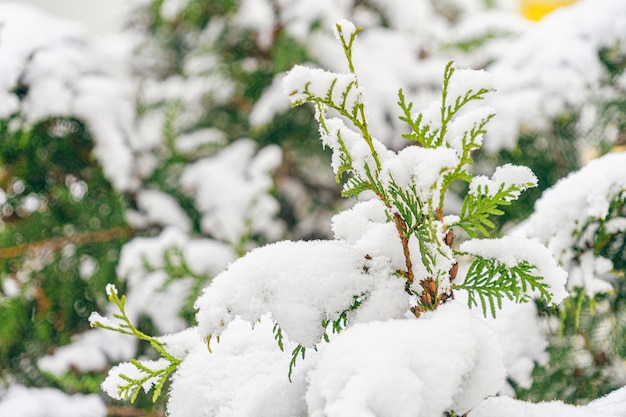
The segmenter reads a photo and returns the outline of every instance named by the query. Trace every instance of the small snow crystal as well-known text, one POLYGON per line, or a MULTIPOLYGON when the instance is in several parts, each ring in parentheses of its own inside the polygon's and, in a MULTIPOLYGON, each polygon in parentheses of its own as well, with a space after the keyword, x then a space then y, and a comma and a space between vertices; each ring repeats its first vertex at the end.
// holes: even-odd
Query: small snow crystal
POLYGON ((113 323, 106 317, 104 317, 97 312, 92 312, 88 319, 89 322, 91 326, 98 324, 103 326, 112 327, 113 323))
POLYGON ((107 284, 105 289, 107 296, 111 297, 111 296, 119 294, 118 293, 116 286, 114 284, 108 283, 110 284, 107 284))

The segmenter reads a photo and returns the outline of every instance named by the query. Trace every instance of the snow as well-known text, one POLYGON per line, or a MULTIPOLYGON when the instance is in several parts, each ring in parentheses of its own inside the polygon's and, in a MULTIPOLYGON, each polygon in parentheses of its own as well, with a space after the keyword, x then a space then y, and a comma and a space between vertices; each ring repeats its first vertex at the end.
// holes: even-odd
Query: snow
POLYGON ((293 104, 304 102, 311 96, 322 100, 326 99, 339 108, 344 107, 349 113, 353 113, 355 106, 363 103, 363 91, 358 87, 356 75, 351 73, 336 73, 317 68, 311 68, 300 65, 295 65, 285 76, 283 80, 283 91, 290 99, 293 104))
POLYGON ((621 220, 612 220, 608 218, 611 201, 623 195, 626 185, 626 152, 608 154, 592 161, 580 170, 569 175, 544 192, 536 203, 534 212, 520 228, 518 233, 538 240, 547 245, 563 267, 570 272, 569 288, 579 287, 585 288, 590 295, 608 290, 611 285, 605 280, 609 277, 607 260, 599 257, 590 252, 589 255, 577 254, 574 248, 584 248, 593 243, 593 233, 598 226, 597 222, 607 220, 621 222, 621 220))
POLYGON ((446 98, 445 105, 453 107, 458 100, 462 100, 468 93, 475 94, 481 90, 494 91, 497 85, 492 74, 483 70, 465 69, 456 69, 449 83, 446 98))
POLYGON ((600 86, 605 83, 606 75, 598 56, 598 51, 604 47, 610 47, 621 41, 626 30, 626 3, 621 0, 599 0, 595 1, 580 1, 568 7, 557 10, 535 25, 517 40, 511 43, 505 53, 488 69, 497 81, 499 93, 487 101, 498 110, 498 117, 493 120, 485 145, 487 151, 494 152, 502 148, 511 149, 515 145, 520 128, 528 127, 539 131, 548 129, 548 121, 562 113, 579 109, 593 99, 599 96, 600 86))
POLYGON ((111 362, 117 362, 127 360, 135 355, 137 347, 137 341, 129 336, 102 329, 94 329, 75 336, 72 343, 58 347, 53 353, 42 357, 36 363, 41 370, 57 375, 61 375, 73 368, 83 372, 94 372, 101 371, 107 368, 111 362))
POLYGON ((202 213, 201 226, 203 231, 209 235, 229 243, 235 248, 249 233, 257 233, 265 236, 270 240, 275 240, 283 233, 283 226, 275 217, 279 209, 278 202, 268 194, 273 185, 272 172, 282 161, 282 150, 276 146, 268 146, 257 152, 255 143, 248 139, 242 139, 231 144, 212 157, 203 158, 185 167, 181 176, 180 183, 184 191, 194 198, 197 207, 202 213))
MULTIPOLYGON (((463 148, 463 141, 469 139, 465 137, 468 133, 495 114, 497 112, 492 107, 486 106, 482 106, 465 112, 454 118, 452 122, 449 126, 445 136, 445 140, 458 154, 462 154, 463 148)), ((482 146, 482 135, 478 135, 474 140, 474 144, 478 146, 482 146)))
POLYGON ((560 267, 550 251, 538 241, 516 236, 506 236, 496 239, 471 239, 464 242, 459 247, 460 251, 487 259, 496 259, 510 268, 524 261, 535 267, 536 275, 543 278, 543 282, 547 283, 552 294, 552 302, 558 304, 568 296, 566 289, 567 272, 560 267))
POLYGON ((138 208, 144 212, 146 220, 151 224, 156 224, 164 226, 177 227, 187 233, 191 232, 192 226, 191 221, 179 204, 171 195, 157 190, 149 189, 143 189, 138 191, 136 198, 138 208))
POLYGON ((187 7, 189 3, 189 0, 166 0, 161 3, 160 13, 163 18, 168 19, 173 19, 187 7))
POLYGON ((237 11, 233 19, 233 24, 245 29, 249 29, 258 33, 257 42, 259 46, 262 50, 267 50, 272 46, 275 24, 273 5, 268 0, 242 0, 237 11))
POLYGON ((406 267, 403 250, 399 236, 394 224, 388 221, 384 204, 377 198, 356 203, 352 208, 337 213, 332 219, 332 228, 335 238, 346 242, 373 256, 383 256, 389 259, 394 270, 401 270, 406 267))
POLYGON ((306 397, 310 417, 367 416, 390 417, 440 417, 446 410, 454 410, 459 414, 465 413, 487 396, 495 393, 504 380, 505 373, 502 364, 502 352, 496 335, 480 320, 474 317, 466 307, 454 302, 442 306, 434 312, 415 320, 376 321, 353 326, 340 334, 321 351, 316 367, 309 374, 309 386, 306 397))
POLYGON ((88 395, 78 394, 69 395, 53 388, 29 388, 15 383, 5 392, 0 394, 0 415, 15 417, 106 417, 107 411, 104 402, 96 395, 92 394, 88 395))
POLYGON ((95 141, 94 153, 103 167, 104 173, 117 189, 126 190, 136 185, 133 181, 133 157, 127 142, 134 113, 134 100, 128 79, 120 69, 123 63, 110 56, 106 66, 101 66, 99 55, 105 53, 96 44, 89 41, 86 31, 75 23, 49 16, 35 8, 14 4, 0 4, 0 24, 2 28, 0 35, 0 117, 5 118, 18 114, 26 125, 43 121, 53 117, 76 117, 85 122, 95 141), (25 95, 19 98, 16 94, 18 84, 27 88, 25 95))
POLYGON ((537 185, 537 179, 533 172, 526 166, 518 166, 510 164, 507 164, 497 167, 491 179, 481 175, 475 176, 472 180, 469 187, 469 194, 478 196, 480 195, 493 196, 502 191, 508 192, 504 199, 506 201, 511 201, 517 199, 520 193, 526 189, 537 185))
POLYGON ((497 397, 489 398, 469 413, 468 417, 500 417, 504 415, 508 417, 622 417, 626 416, 626 386, 609 394, 584 406, 574 406, 558 401, 549 402, 533 403, 515 400, 507 397, 497 397))
MULTIPOLYGON (((507 373, 507 378, 512 379, 520 388, 530 388, 533 382, 531 374, 536 363, 543 364, 547 362, 548 356, 546 349, 548 345, 548 327, 544 321, 539 318, 537 308, 534 302, 522 303, 516 303, 504 298, 502 307, 497 313, 495 319, 489 316, 485 319, 487 323, 498 335, 504 351, 504 363, 507 373)), ((501 392, 512 393, 512 388, 506 386, 501 388, 501 392)), ((455 295, 457 299, 461 300, 463 293, 457 291, 455 295)))
POLYGON ((254 105, 249 116, 249 120, 252 126, 261 126, 271 122, 275 115, 283 112, 289 109, 290 100, 285 95, 282 90, 284 75, 278 75, 273 80, 270 86, 269 85, 254 105))
MULTIPOLYGON (((107 376, 101 385, 102 390, 112 398, 119 400, 126 399, 120 391, 119 386, 123 386, 128 384, 127 378, 138 380, 146 379, 141 387, 147 394, 158 381, 157 377, 146 378, 150 375, 133 364, 125 362, 121 364, 117 365, 110 369, 107 376)), ((142 366, 153 371, 158 371, 163 370, 169 366, 170 362, 164 359, 160 359, 155 361, 145 360, 139 361, 142 366)), ((130 393, 132 396, 132 389, 130 393)))
POLYGON ((176 149, 181 152, 192 154, 203 146, 222 146, 226 144, 227 134, 223 131, 216 128, 206 128, 197 130, 191 133, 181 135, 177 137, 175 145, 176 149))
MULTIPOLYGON (((404 282, 394 272, 405 267, 402 247, 387 208, 377 200, 364 201, 332 218, 335 241, 283 242, 256 249, 235 262, 239 244, 253 233, 271 241, 283 235, 283 226, 276 218, 279 203, 268 195, 274 184, 272 173, 281 163, 281 150, 272 146, 258 151, 251 140, 238 140, 211 157, 203 156, 183 170, 179 186, 200 208, 202 232, 218 240, 190 238, 192 223, 175 199, 160 191, 138 185, 157 166, 155 151, 162 146, 163 108, 148 111, 134 131, 134 87, 114 61, 109 68, 91 55, 92 46, 79 28, 63 26, 28 9, 2 5, 0 12, 0 117, 18 113, 29 123, 55 116, 79 116, 94 135, 96 156, 116 188, 137 195, 139 225, 157 224, 165 228, 158 236, 137 238, 125 245, 117 272, 128 284, 127 312, 132 321, 146 314, 161 333, 175 333, 188 326, 178 315, 194 283, 188 276, 169 283, 164 257, 176 248, 193 272, 216 277, 197 302, 199 327, 160 338, 182 362, 174 377, 167 409, 172 416, 403 416, 440 417, 447 409, 476 416, 624 416, 624 389, 581 408, 555 403, 532 405, 504 398, 483 399, 499 390, 504 380, 503 355, 496 334, 455 301, 417 319, 404 319, 410 305, 404 282), (347 328, 325 346, 323 321, 336 319, 353 305, 356 296, 361 305, 347 315, 347 328), (290 384, 286 375, 294 344, 320 348, 298 362, 290 384), (286 352, 279 351, 271 328, 276 322, 285 334, 286 352), (21 100, 12 92, 21 76, 30 86, 27 96, 21 100), (210 353, 203 341, 208 336, 222 336, 210 353)), ((458 29, 458 40, 479 35, 479 23, 462 17, 457 28, 427 2, 373 0, 389 21, 387 28, 368 28, 357 43, 354 60, 369 94, 368 117, 376 138, 372 142, 382 164, 382 182, 416 188, 424 202, 439 194, 441 174, 457 166, 463 133, 498 110, 501 120, 488 142, 491 150, 513 146, 520 128, 547 129, 549 118, 589 102, 605 79, 596 54, 599 47, 611 45, 626 26, 623 0, 588 1, 554 14, 537 25, 502 26, 503 16, 486 20, 484 32, 495 26, 522 35, 519 41, 491 44, 476 61, 490 62, 503 92, 484 107, 465 113, 454 121, 445 139, 451 149, 406 148, 394 154, 384 147, 399 137, 395 96, 398 87, 408 87, 407 97, 426 102, 436 86, 447 57, 440 44, 458 29)), ((574 259, 571 248, 587 240, 596 229, 581 229, 591 219, 606 219, 610 200, 624 191, 624 158, 606 157, 560 183, 545 194, 523 232, 545 244, 570 273, 569 286, 583 286, 590 295, 610 290, 610 261, 587 252, 574 259)), ((330 23, 353 14, 369 25, 380 24, 374 15, 352 1, 310 0, 244 0, 232 18, 232 24, 255 33, 259 48, 268 49, 275 25, 308 44, 312 56, 333 72, 345 69, 340 48, 328 48, 330 23), (322 24, 327 31, 308 34, 313 26, 322 24)), ((211 54, 191 57, 181 64, 185 74, 165 80, 147 80, 143 98, 151 105, 179 99, 183 110, 175 122, 177 132, 187 131, 199 121, 207 94, 222 104, 234 94, 235 84, 214 73, 223 64, 211 54)), ((281 82, 295 104, 311 94, 328 99, 351 110, 364 103, 364 88, 356 85, 356 76, 298 66, 284 76, 279 74, 249 115, 252 125, 264 124, 289 104, 277 94, 281 82)), ((95 329, 38 361, 41 368, 59 375, 72 367, 84 371, 105 369, 111 361, 127 360, 136 354, 136 341, 126 336, 95 329)), ((504 362, 512 379, 527 387, 533 362, 545 359, 545 337, 536 326, 534 305, 505 307, 504 322, 493 322, 505 344, 504 362)), ((565 297, 565 273, 541 243, 509 235, 500 239, 464 242, 461 251, 499 260, 509 266, 528 260, 550 285, 557 303, 565 297)), ((94 415, 105 415, 104 405, 90 396, 61 397, 59 392, 30 390, 15 385, 0 400, 0 414, 56 416, 56 406, 80 414, 89 400, 94 415)), ((355 160, 354 173, 362 175, 376 164, 364 139, 338 118, 328 118, 321 139, 333 149, 333 169, 338 173, 340 138, 355 160)), ((497 169, 492 177, 476 177, 469 193, 491 195, 501 188, 535 186, 536 178, 527 168, 508 165, 497 169)), ((494 88, 490 74, 457 69, 445 104, 449 105, 468 89, 494 88)), ((176 151, 190 154, 207 145, 223 145, 228 132, 206 129, 178 138, 176 151)), ((115 398, 121 374, 141 376, 128 362, 113 368, 103 388, 115 398)), ((471 16, 482 10, 482 2, 456 0, 444 6, 471 16)), ((174 19, 189 1, 172 0, 161 3, 162 17, 174 19)), ((435 128, 441 124, 440 101, 422 112, 425 122, 435 128)), ((437 253, 437 267, 447 275, 453 258, 447 247, 437 253)), ((334 35, 347 42, 357 27, 343 19, 334 35)), ((216 38, 223 23, 216 18, 200 39, 216 38)), ((606 231, 617 233, 626 229, 624 217, 608 221, 606 231)), ((417 279, 431 275, 417 259, 414 266, 417 279)), ((89 320, 110 323, 111 309, 104 316, 93 313, 89 320)), ((254 71, 259 62, 249 59, 244 67, 254 71)), ((418 241, 410 240, 410 250, 419 253, 418 241)), ((163 360, 146 364, 164 367, 163 360)), ((107 295, 118 290, 108 284, 107 295)), ((439 281, 444 291, 449 281, 439 281)))
POLYGON ((504 381, 501 348, 494 332, 464 306, 453 302, 440 307, 436 312, 424 314, 421 319, 374 321, 354 325, 334 336, 331 343, 319 346, 319 354, 307 351, 305 359, 299 358, 292 375, 292 384, 286 376, 292 345, 288 341, 284 352, 277 348, 272 332, 273 321, 267 315, 252 323, 236 318, 222 333, 218 343, 211 342, 211 353, 201 342, 185 358, 173 377, 168 408, 169 415, 202 416, 316 416, 355 415, 440 417, 444 411, 452 409, 463 413, 478 404, 484 397, 494 394, 504 381))
POLYGON ((350 45, 352 37, 356 35, 356 28, 354 24, 346 19, 342 19, 337 22, 333 28, 333 32, 336 38, 340 41, 342 45, 350 45))
POLYGON ((380 257, 366 258, 367 253, 339 241, 326 241, 294 242, 284 241, 255 249, 230 265, 226 271, 217 276, 198 299, 195 304, 200 334, 204 337, 219 336, 236 316, 253 323, 269 312, 289 339, 306 347, 312 347, 320 342, 324 333, 323 320, 337 320, 342 312, 348 310, 354 302, 354 297, 360 297, 363 308, 379 311, 379 319, 401 318, 409 308, 408 297, 404 292, 404 282, 394 276, 387 259, 380 257), (396 293, 395 299, 389 300, 390 296, 369 297, 379 291, 396 293), (377 305, 381 302, 393 301, 392 305, 377 305))
POLYGON ((409 146, 399 152, 396 157, 390 157, 382 164, 380 179, 384 186, 388 187, 394 182, 401 188, 409 190, 414 187, 420 200, 431 204, 420 207, 425 215, 433 212, 435 208, 439 206, 439 197, 445 174, 453 171, 459 165, 459 156, 455 150, 443 147, 433 148, 424 148, 416 146, 409 146))
POLYGON ((211 344, 212 354, 208 351, 206 346, 198 341, 196 348, 183 360, 173 377, 167 409, 169 415, 191 417, 302 417, 307 414, 303 399, 306 386, 306 371, 314 364, 315 352, 307 351, 306 360, 300 360, 292 372, 291 383, 287 377, 292 345, 287 344, 284 352, 278 349, 272 330, 272 321, 265 317, 253 327, 248 323, 241 320, 234 321, 222 335, 220 342, 211 344))

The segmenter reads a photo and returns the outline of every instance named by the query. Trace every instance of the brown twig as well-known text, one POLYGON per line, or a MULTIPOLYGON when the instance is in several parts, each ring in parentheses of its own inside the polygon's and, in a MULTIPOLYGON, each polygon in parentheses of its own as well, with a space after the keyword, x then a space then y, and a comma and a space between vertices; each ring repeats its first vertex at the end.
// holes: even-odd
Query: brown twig
POLYGON ((119 406, 109 405, 107 408, 107 415, 111 417, 161 417, 166 414, 159 410, 151 412, 137 408, 129 406, 119 406))
POLYGON ((394 222, 400 238, 403 249, 407 271, 406 272, 406 277, 410 285, 414 282, 414 274, 412 264, 411 255, 409 247, 409 239, 406 234, 407 226, 405 221, 397 211, 393 216, 394 222))
POLYGON ((30 242, 10 247, 0 248, 0 259, 14 258, 27 253, 36 253, 42 251, 56 251, 61 249, 67 245, 72 244, 79 245, 89 243, 107 242, 112 240, 124 238, 130 236, 134 231, 132 227, 128 226, 122 226, 109 229, 83 233, 60 237, 56 237, 36 242, 30 242))

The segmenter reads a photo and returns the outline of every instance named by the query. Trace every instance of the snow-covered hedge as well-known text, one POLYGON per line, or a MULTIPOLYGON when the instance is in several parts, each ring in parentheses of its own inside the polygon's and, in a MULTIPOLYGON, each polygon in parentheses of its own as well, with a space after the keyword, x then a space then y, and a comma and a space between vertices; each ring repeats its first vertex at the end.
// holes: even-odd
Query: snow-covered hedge
MULTIPOLYGON (((504 213, 498 207, 510 205, 526 188, 536 186, 536 178, 527 168, 509 165, 500 167, 491 178, 471 175, 465 168, 472 162, 472 152, 480 147, 492 110, 474 106, 492 90, 483 73, 456 69, 451 62, 445 69, 441 100, 418 113, 399 91, 400 116, 412 130, 404 137, 417 143, 394 153, 371 135, 364 91, 360 88, 352 57, 353 45, 361 29, 344 20, 335 25, 335 34, 343 48, 350 73, 340 74, 297 66, 284 78, 284 89, 295 105, 313 102, 323 144, 333 150, 332 166, 345 196, 360 196, 365 200, 338 215, 334 223, 335 241, 283 242, 252 250, 217 276, 196 301, 198 327, 163 339, 147 336, 135 329, 115 288, 107 288, 109 298, 119 309, 113 320, 93 314, 91 325, 147 339, 163 357, 156 361, 133 361, 113 367, 102 387, 114 398, 136 398, 141 389, 158 396, 170 373, 173 379, 168 406, 169 415, 306 415, 319 416, 360 415, 418 415, 427 417, 518 412, 539 414, 554 405, 485 400, 503 387, 506 372, 497 333, 454 298, 454 292, 467 292, 467 306, 480 306, 485 315, 495 315, 505 299, 524 303, 535 297, 546 303, 560 303, 566 296, 566 274, 542 243, 519 236, 480 240, 494 225, 488 217, 504 213), (459 214, 442 216, 446 190, 455 179, 470 184, 459 214), (455 246, 454 227, 473 238, 455 246), (459 263, 469 256, 475 259, 459 277, 459 263), (328 115, 330 108, 342 117, 328 115)), ((600 411, 611 415, 614 401, 600 401, 600 411)), ((612 395, 623 403, 619 392, 612 395)), ((568 407, 555 405, 559 412, 568 407)))

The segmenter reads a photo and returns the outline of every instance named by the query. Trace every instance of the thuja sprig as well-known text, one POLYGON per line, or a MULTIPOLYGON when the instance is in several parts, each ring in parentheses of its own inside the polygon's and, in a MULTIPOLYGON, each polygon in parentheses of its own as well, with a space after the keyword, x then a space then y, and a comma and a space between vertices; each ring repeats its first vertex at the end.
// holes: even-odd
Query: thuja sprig
MULTIPOLYGON (((299 344, 292 350, 291 359, 289 364, 288 377, 289 381, 292 382, 291 378, 299 356, 303 359, 305 359, 306 347, 299 344)), ((279 325, 275 323, 273 328, 274 338, 276 341, 280 350, 284 352, 284 336, 282 330, 279 325)))
POLYGON ((455 289, 461 289, 466 291, 468 295, 468 305, 481 307, 484 315, 487 316, 487 308, 494 319, 496 315, 496 307, 501 310, 504 297, 519 303, 528 301, 532 291, 536 291, 540 294, 540 298, 547 303, 551 302, 552 297, 547 283, 543 282, 543 278, 534 274, 536 268, 524 260, 511 268, 495 259, 488 259, 476 257, 469 270, 463 283, 455 285, 455 289))
POLYGON ((537 186, 537 180, 533 173, 526 167, 506 165, 498 168, 491 179, 481 176, 474 178, 470 184, 470 189, 463 202, 458 221, 453 224, 464 229, 470 237, 476 237, 479 233, 485 236, 489 235, 488 228, 492 230, 495 226, 489 217, 503 215, 504 211, 498 207, 510 205, 524 190, 537 186))
MULTIPOLYGON (((357 310, 367 296, 365 293, 359 296, 353 296, 353 301, 352 305, 342 312, 333 320, 326 319, 322 320, 322 326, 324 329, 324 333, 322 337, 325 342, 330 342, 330 337, 328 333, 329 327, 333 334, 339 333, 347 327, 348 323, 348 314, 353 311, 357 310)), ((288 377, 290 381, 293 371, 298 361, 298 357, 305 359, 306 347, 299 344, 293 349, 289 366, 288 377)), ((285 351, 285 337, 282 330, 279 325, 275 322, 273 329, 274 338, 277 343, 280 350, 285 351)), ((313 348, 317 351, 317 347, 313 348)))
POLYGON ((105 329, 132 336, 140 340, 148 342, 158 353, 162 359, 158 361, 140 361, 133 359, 122 368, 118 368, 117 381, 117 397, 134 402, 141 388, 148 389, 153 387, 154 391, 152 398, 153 403, 160 396, 162 389, 168 378, 178 367, 182 361, 167 351, 164 343, 157 338, 143 333, 133 325, 126 312, 126 295, 119 297, 117 289, 113 284, 108 284, 106 288, 108 300, 118 308, 119 312, 112 315, 118 321, 114 322, 94 312, 89 319, 91 327, 105 329))
POLYGON ((178 364, 167 363, 167 361, 151 361, 149 362, 132 359, 129 364, 136 368, 132 372, 136 376, 130 376, 120 372, 118 376, 121 381, 117 385, 117 391, 118 395, 121 399, 128 400, 133 404, 142 388, 147 391, 146 386, 154 390, 151 401, 155 402, 161 394, 163 388, 169 377, 177 368, 178 364), (148 363, 154 364, 154 367, 149 366, 148 363))
MULTIPOLYGON (((335 34, 341 43, 348 64, 349 74, 340 74, 297 66, 285 77, 284 87, 294 106, 312 102, 315 106, 322 142, 333 150, 332 164, 338 182, 347 176, 343 190, 343 196, 356 197, 367 190, 378 197, 386 209, 387 221, 393 223, 400 239, 406 267, 394 272, 405 279, 407 292, 416 296, 415 315, 432 310, 451 297, 453 288, 470 292, 470 304, 482 306, 485 313, 488 306, 493 315, 504 297, 520 302, 527 301, 533 290, 548 301, 549 285, 542 283, 541 271, 525 258, 512 267, 500 262, 489 254, 479 254, 465 282, 453 284, 458 268, 457 256, 463 254, 452 249, 454 238, 453 227, 463 228, 471 237, 488 234, 494 225, 489 216, 503 215, 501 208, 510 204, 525 189, 536 186, 536 178, 528 168, 506 165, 497 169, 492 178, 481 176, 474 177, 466 168, 473 163, 472 152, 480 148, 487 124, 494 117, 495 111, 487 106, 471 107, 471 103, 482 101, 493 89, 484 71, 457 70, 452 61, 445 66, 441 98, 422 111, 415 113, 411 102, 399 91, 398 102, 401 112, 400 118, 412 129, 402 137, 417 143, 398 152, 392 152, 370 135, 366 114, 364 92, 359 85, 352 58, 352 49, 356 36, 362 30, 343 20, 335 26, 335 34), (443 216, 444 197, 451 184, 457 180, 469 183, 470 191, 466 196, 459 216, 443 216), (334 109, 341 117, 328 117, 328 109, 334 109)), ((532 259, 536 254, 543 260, 542 249, 532 248, 535 252, 527 255, 532 259)))

